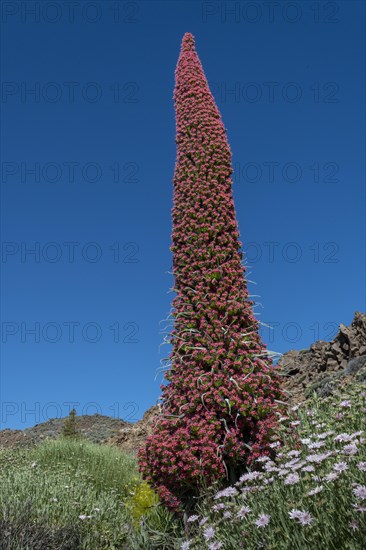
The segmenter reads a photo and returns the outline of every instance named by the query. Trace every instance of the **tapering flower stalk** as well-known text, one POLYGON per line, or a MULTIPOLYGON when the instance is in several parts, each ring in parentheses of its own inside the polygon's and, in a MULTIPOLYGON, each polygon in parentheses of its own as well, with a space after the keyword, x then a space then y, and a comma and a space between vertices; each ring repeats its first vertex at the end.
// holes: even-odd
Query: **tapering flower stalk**
POLYGON ((176 297, 173 301, 174 328, 171 334, 171 367, 166 376, 168 384, 162 386, 162 412, 154 431, 139 454, 141 471, 167 505, 176 509, 192 501, 202 487, 218 480, 234 481, 259 454, 272 454, 269 445, 277 419, 276 412, 283 413, 283 406, 276 402, 285 398, 280 388, 280 379, 266 354, 247 288, 232 192, 232 160, 225 129, 196 52, 193 35, 187 33, 184 37, 176 71, 175 93, 177 160, 175 168, 172 245, 176 297))

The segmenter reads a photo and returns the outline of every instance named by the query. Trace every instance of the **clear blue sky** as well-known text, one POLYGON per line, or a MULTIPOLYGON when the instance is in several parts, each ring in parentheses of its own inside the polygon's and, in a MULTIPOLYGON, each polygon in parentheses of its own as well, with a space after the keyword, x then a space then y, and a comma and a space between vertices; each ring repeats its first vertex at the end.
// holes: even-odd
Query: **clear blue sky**
POLYGON ((272 332, 264 326, 263 337, 272 351, 307 348, 315 339, 332 339, 339 323, 350 324, 355 310, 365 310, 365 4, 361 2, 201 2, 197 1, 149 2, 80 1, 68 7, 62 1, 2 2, 2 298, 1 427, 22 428, 69 412, 68 402, 77 403, 78 414, 99 412, 136 421, 160 396, 161 375, 154 379, 161 360, 169 355, 170 347, 163 344, 162 322, 171 308, 171 214, 175 158, 174 73, 184 32, 194 33, 198 52, 227 129, 235 169, 233 190, 240 232, 250 270, 251 292, 257 295, 259 320, 274 325, 272 332))

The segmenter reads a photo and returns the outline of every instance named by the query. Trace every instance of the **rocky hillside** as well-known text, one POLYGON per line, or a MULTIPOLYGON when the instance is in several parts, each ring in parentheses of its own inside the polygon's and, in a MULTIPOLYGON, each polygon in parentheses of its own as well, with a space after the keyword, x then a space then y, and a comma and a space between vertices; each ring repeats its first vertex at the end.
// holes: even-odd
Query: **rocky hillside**
MULTIPOLYGON (((66 418, 54 418, 42 423, 38 424, 33 427, 22 430, 14 430, 6 429, 0 431, 0 447, 27 446, 38 443, 48 438, 57 438, 61 433, 66 418)), ((89 440, 96 443, 102 443, 108 440, 129 424, 128 422, 107 416, 97 414, 93 415, 87 415, 76 417, 76 427, 80 434, 89 440)))
POLYGON ((303 401, 314 392, 321 396, 331 395, 333 389, 340 383, 344 384, 355 377, 366 381, 366 315, 357 311, 350 326, 340 324, 338 333, 332 342, 318 341, 311 345, 309 349, 300 351, 292 350, 284 354, 278 362, 281 374, 284 378, 284 389, 288 391, 289 400, 296 402, 303 401))
MULTIPOLYGON (((300 351, 292 350, 284 354, 278 362, 279 372, 283 378, 283 387, 287 393, 290 405, 304 401, 315 392, 320 396, 331 395, 335 388, 356 380, 366 383, 366 315, 357 311, 350 326, 341 324, 337 336, 330 342, 318 341, 311 345, 309 349, 300 351)), ((122 420, 96 414, 96 415, 76 417, 77 429, 88 439, 97 443, 105 443, 117 446, 128 452, 135 452, 143 443, 158 418, 158 407, 152 406, 138 423, 130 423, 122 420)), ((35 444, 45 439, 58 437, 61 432, 65 418, 51 419, 46 422, 24 430, 0 430, 0 446, 6 447, 35 444)))

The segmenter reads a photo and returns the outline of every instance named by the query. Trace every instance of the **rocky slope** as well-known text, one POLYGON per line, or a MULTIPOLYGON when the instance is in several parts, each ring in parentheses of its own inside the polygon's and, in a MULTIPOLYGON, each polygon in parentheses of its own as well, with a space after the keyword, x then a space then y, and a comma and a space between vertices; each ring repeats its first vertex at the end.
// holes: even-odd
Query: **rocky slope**
POLYGON ((311 345, 309 349, 300 351, 292 350, 284 354, 277 363, 284 378, 284 388, 288 393, 289 400, 296 402, 302 401, 311 396, 314 391, 321 396, 330 395, 335 386, 345 383, 355 377, 361 380, 366 380, 366 315, 357 311, 350 326, 340 324, 338 333, 332 342, 318 341, 311 345))
MULTIPOLYGON (((283 379, 283 387, 287 393, 290 405, 304 401, 315 392, 320 396, 330 395, 340 385, 344 385, 355 380, 366 383, 366 315, 357 311, 350 326, 341 324, 337 336, 330 342, 318 341, 311 345, 308 350, 292 350, 284 354, 278 362, 279 371, 283 379)), ((158 420, 158 407, 154 406, 146 411, 142 419, 136 423, 131 423, 118 419, 100 415, 81 416, 76 418, 78 430, 88 439, 94 442, 115 445, 128 452, 135 452, 143 443, 148 434, 151 433, 154 422, 158 420)), ((47 438, 56 438, 61 432, 65 418, 57 418, 24 430, 0 430, 0 447, 24 446, 37 443, 47 438)))
MULTIPOLYGON (((60 435, 66 418, 54 418, 42 423, 38 424, 33 427, 22 430, 14 430, 6 429, 0 431, 0 447, 27 446, 38 443, 48 438, 54 439, 60 435)), ((87 415, 76 417, 76 429, 87 439, 96 443, 102 443, 108 440, 122 429, 130 424, 123 420, 97 414, 94 415, 87 415)))

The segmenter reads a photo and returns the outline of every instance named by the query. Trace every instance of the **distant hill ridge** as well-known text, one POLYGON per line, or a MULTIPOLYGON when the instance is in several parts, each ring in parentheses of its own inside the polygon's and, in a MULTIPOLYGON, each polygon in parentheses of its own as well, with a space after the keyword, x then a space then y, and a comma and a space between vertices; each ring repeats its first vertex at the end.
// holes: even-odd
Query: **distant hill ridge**
MULTIPOLYGON (((10 447, 15 446, 26 446, 38 443, 48 438, 56 438, 61 434, 65 420, 65 418, 53 418, 44 422, 23 430, 12 430, 8 429, 0 430, 0 446, 10 447)), ((95 443, 104 443, 111 437, 119 432, 123 428, 130 423, 120 419, 98 414, 88 415, 76 416, 76 429, 87 439, 95 443)))
MULTIPOLYGON (((283 378, 283 387, 287 394, 290 405, 304 401, 315 392, 320 396, 329 396, 340 384, 344 385, 356 380, 366 384, 366 314, 357 311, 352 322, 348 327, 340 323, 338 335, 330 342, 318 341, 312 344, 308 350, 289 350, 278 360, 279 372, 283 378)), ((76 416, 76 427, 85 438, 95 443, 116 445, 128 452, 135 452, 143 443, 153 426, 159 415, 158 406, 154 406, 146 411, 142 419, 135 423, 128 422, 121 419, 96 414, 92 415, 76 416)), ((61 433, 66 418, 55 418, 23 430, 12 430, 6 429, 0 431, 0 447, 26 446, 38 443, 48 438, 57 438, 61 433)))

